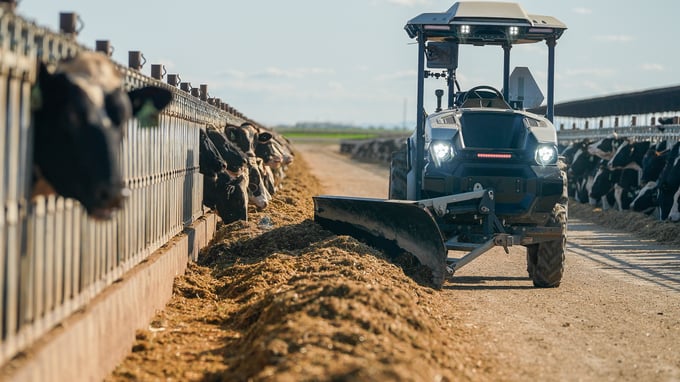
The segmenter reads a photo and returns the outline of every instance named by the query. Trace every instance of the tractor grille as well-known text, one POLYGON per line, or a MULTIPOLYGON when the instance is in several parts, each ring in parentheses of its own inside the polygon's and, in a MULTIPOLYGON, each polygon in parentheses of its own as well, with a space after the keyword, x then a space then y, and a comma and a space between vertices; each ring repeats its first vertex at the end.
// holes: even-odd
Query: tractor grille
POLYGON ((461 120, 463 141, 466 148, 503 149, 519 149, 524 147, 527 134, 523 116, 509 113, 487 112, 467 112, 462 115, 461 120))

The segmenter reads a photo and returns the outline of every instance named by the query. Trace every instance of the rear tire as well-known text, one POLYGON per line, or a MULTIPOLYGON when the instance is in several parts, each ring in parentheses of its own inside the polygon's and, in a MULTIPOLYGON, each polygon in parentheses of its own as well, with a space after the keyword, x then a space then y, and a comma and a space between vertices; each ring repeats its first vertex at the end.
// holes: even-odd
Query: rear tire
POLYGON ((529 276, 532 280, 535 287, 546 288, 557 287, 560 285, 564 270, 566 242, 567 216, 567 209, 565 205, 557 204, 553 210, 546 227, 562 227, 563 233, 560 239, 527 246, 527 269, 529 276))
POLYGON ((389 191, 389 199, 407 200, 407 152, 405 148, 392 153, 390 168, 389 191))

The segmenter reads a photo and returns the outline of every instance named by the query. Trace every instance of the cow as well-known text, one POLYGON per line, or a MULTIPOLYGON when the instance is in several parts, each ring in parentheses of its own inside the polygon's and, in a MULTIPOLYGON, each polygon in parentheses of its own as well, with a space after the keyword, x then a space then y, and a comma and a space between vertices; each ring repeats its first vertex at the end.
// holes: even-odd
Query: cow
POLYGON ((654 146, 649 148, 642 160, 642 174, 640 183, 642 187, 637 193, 634 200, 630 203, 630 209, 637 212, 641 212, 647 214, 652 214, 657 208, 659 204, 658 193, 658 185, 661 174, 667 162, 670 151, 667 147, 667 141, 661 141, 654 146))
POLYGON ((645 214, 652 214, 658 205, 658 185, 657 181, 649 181, 640 189, 634 199, 630 204, 630 209, 637 212, 641 212, 645 214))
POLYGON ((266 209, 273 196, 269 192, 264 177, 266 172, 261 158, 253 157, 248 158, 248 167, 250 180, 248 186, 249 198, 249 202, 255 206, 259 210, 266 209))
POLYGON ((248 189, 249 177, 247 156, 227 140, 221 132, 213 128, 208 128, 206 135, 208 139, 204 146, 208 147, 213 146, 215 150, 204 150, 202 144, 199 153, 199 164, 202 162, 206 163, 223 161, 225 168, 211 174, 209 169, 204 170, 204 185, 203 204, 210 208, 216 209, 223 222, 227 224, 239 220, 248 221, 248 189), (213 158, 216 151, 218 158, 213 158))
POLYGON ((618 137, 615 133, 610 137, 604 138, 597 141, 593 143, 589 144, 587 149, 590 154, 606 160, 610 160, 615 153, 618 147, 625 139, 618 137))
POLYGON ((666 164, 659 177, 658 186, 659 220, 667 220, 673 207, 677 202, 677 198, 675 196, 676 192, 680 187, 680 140, 669 150, 666 164))
POLYGON ((680 118, 677 116, 671 116, 669 117, 659 117, 657 120, 660 125, 669 125, 678 124, 680 120, 680 118))
POLYGON ((568 194, 573 197, 578 201, 582 203, 588 203, 595 204, 595 201, 589 199, 590 190, 599 163, 601 159, 589 153, 588 148, 589 140, 574 143, 570 148, 565 149, 564 155, 569 164, 568 171, 568 194), (569 161, 569 157, 573 158, 569 161))
POLYGON ((248 145, 244 146, 234 139, 234 132, 239 136, 239 131, 233 132, 226 130, 231 137, 217 130, 208 130, 209 136, 222 155, 235 155, 227 153, 237 151, 245 162, 247 177, 247 184, 248 202, 253 205, 259 210, 265 209, 268 205, 271 199, 271 195, 267 191, 263 178, 263 169, 253 151, 249 154, 240 148, 245 147, 249 152, 248 145))
POLYGON ((227 169, 227 164, 220 154, 218 150, 203 129, 199 129, 199 172, 207 177, 214 178, 218 173, 227 169))
POLYGON ((237 146, 243 152, 250 157, 256 156, 255 152, 255 148, 258 131, 256 127, 251 123, 246 122, 239 126, 230 124, 226 124, 224 131, 225 136, 237 146))
POLYGON ((126 122, 135 116, 142 126, 153 125, 159 112, 172 101, 172 93, 168 90, 153 86, 144 87, 126 92, 123 88, 123 77, 114 64, 103 53, 83 51, 73 57, 59 61, 52 73, 43 62, 39 64, 37 81, 32 90, 32 118, 34 133, 33 151, 34 157, 33 196, 55 193, 79 201, 90 217, 100 220, 107 220, 112 218, 116 210, 120 209, 130 192, 125 186, 119 166, 119 152, 126 122))
MULTIPOLYGON (((248 202, 247 181, 245 172, 241 173, 237 175, 231 174, 227 171, 223 171, 216 174, 215 178, 208 186, 208 197, 204 199, 204 203, 208 202, 212 204, 211 208, 215 208, 223 222, 227 224, 240 220, 243 221, 248 221, 248 202)), ((206 176, 204 179, 204 195, 206 195, 205 182, 206 176)))
POLYGON ((283 136, 279 134, 273 134, 274 143, 275 143, 281 153, 283 157, 283 166, 287 166, 293 163, 295 154, 294 153, 291 142, 283 136))
POLYGON ((603 210, 607 210, 613 207, 616 203, 615 194, 616 190, 615 188, 616 182, 620 177, 622 170, 613 170, 608 167, 606 163, 602 162, 599 165, 596 173, 589 188, 589 197, 592 198, 595 202, 599 201, 603 210))
POLYGON ((626 139, 619 144, 616 151, 607 164, 610 170, 616 169, 621 170, 620 176, 615 182, 615 198, 619 211, 629 209, 630 204, 635 198, 640 188, 641 181, 643 170, 642 168, 643 160, 651 145, 651 141, 640 141, 634 142, 626 139))
POLYGON ((280 150, 279 146, 273 138, 271 133, 265 131, 263 132, 259 132, 256 137, 255 155, 263 159, 265 165, 273 169, 279 169, 283 164, 283 155, 280 150))
POLYGON ((273 137, 272 133, 265 131, 260 131, 256 137, 255 153, 257 157, 261 159, 263 163, 263 178, 268 190, 272 195, 276 192, 283 173, 284 158, 279 145, 273 137), (280 176, 276 178, 275 173, 280 176))
POLYGON ((669 151, 666 141, 661 141, 654 146, 649 148, 642 160, 642 170, 641 183, 644 184, 651 181, 657 181, 667 161, 669 151))
POLYGON ((641 178, 642 174, 642 163, 643 159, 651 145, 651 141, 641 141, 633 142, 626 139, 618 146, 616 152, 608 162, 608 166, 613 169, 617 168, 620 169, 632 169, 638 171, 641 178))
MULTIPOLYGON (((239 126, 227 124, 224 129, 225 136, 235 145, 248 156, 250 182, 248 187, 249 191, 249 200, 251 204, 255 205, 257 209, 261 210, 267 207, 275 190, 272 179, 268 176, 272 173, 266 169, 266 164, 263 164, 256 154, 256 149, 260 134, 258 128, 253 124, 248 121, 239 126)), ((262 135, 265 141, 269 141, 272 138, 266 134, 262 135)))

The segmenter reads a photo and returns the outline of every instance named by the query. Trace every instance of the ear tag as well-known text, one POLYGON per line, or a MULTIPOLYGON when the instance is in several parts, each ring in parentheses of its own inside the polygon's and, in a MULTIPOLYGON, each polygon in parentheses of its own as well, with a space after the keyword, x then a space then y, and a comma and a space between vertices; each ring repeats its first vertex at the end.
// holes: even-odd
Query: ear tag
POLYGON ((31 104, 31 110, 40 110, 43 106, 43 101, 42 92, 39 86, 37 84, 32 87, 31 92, 31 96, 30 100, 31 104))
POLYGON ((154 105, 153 101, 149 100, 146 100, 135 116, 139 123, 140 127, 157 127, 159 124, 159 111, 154 105))

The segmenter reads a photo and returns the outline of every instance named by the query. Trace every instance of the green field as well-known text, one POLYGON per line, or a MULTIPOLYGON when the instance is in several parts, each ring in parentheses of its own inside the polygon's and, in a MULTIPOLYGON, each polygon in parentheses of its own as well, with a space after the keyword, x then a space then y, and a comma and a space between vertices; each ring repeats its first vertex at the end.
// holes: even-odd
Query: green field
POLYGON ((276 128, 277 132, 289 139, 298 141, 311 140, 330 140, 334 141, 351 140, 363 140, 406 136, 411 133, 403 130, 371 129, 363 129, 361 128, 347 129, 311 128, 276 128))

